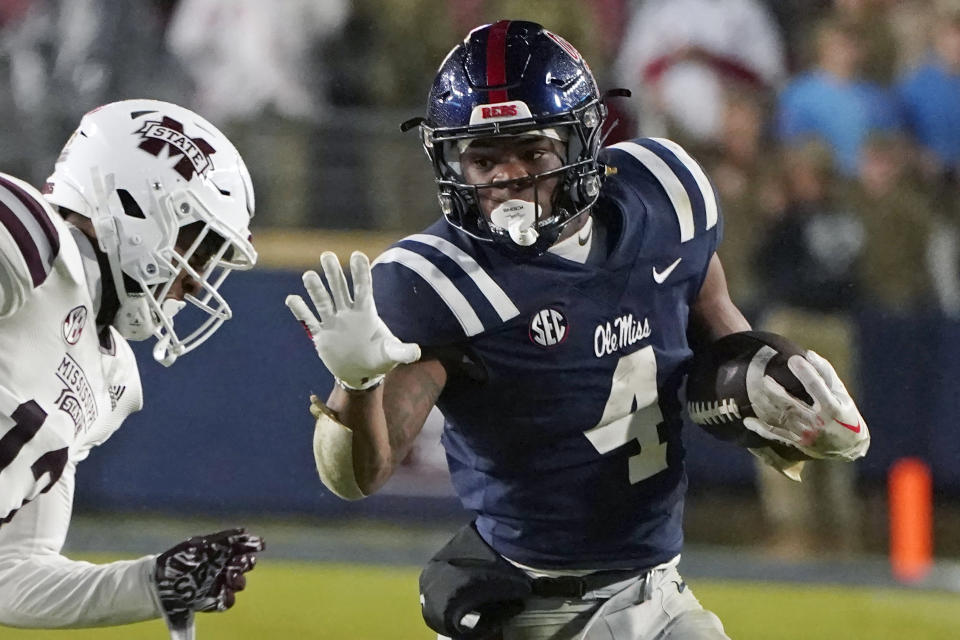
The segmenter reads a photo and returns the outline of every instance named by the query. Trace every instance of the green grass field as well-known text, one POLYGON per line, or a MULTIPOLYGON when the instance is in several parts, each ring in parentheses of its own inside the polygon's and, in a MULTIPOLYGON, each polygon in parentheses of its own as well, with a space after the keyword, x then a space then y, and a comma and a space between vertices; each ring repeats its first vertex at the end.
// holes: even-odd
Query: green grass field
MULTIPOLYGON (((341 640, 428 640, 436 637, 423 626, 418 610, 417 569, 275 562, 261 561, 234 609, 224 614, 198 615, 198 640, 297 640, 318 639, 341 640)), ((900 590, 693 580, 691 585, 703 604, 718 614, 734 640, 888 639, 943 640, 960 638, 960 595, 900 590)), ((168 637, 161 621, 123 627, 55 632, 0 628, 1 640, 91 640, 163 639, 168 637)))

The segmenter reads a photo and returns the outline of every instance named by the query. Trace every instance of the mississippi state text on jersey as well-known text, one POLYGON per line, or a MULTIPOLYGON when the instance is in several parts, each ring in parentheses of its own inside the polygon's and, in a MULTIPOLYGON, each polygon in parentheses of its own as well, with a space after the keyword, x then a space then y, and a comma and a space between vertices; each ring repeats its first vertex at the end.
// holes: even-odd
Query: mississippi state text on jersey
POLYGON ((647 568, 674 558, 681 550, 683 498, 685 487, 679 392, 690 351, 686 336, 689 310, 698 293, 720 236, 720 221, 712 188, 699 166, 675 143, 658 139, 639 139, 607 147, 600 156, 608 174, 592 214, 606 232, 606 260, 582 264, 548 253, 529 260, 514 259, 440 221, 421 233, 404 238, 378 258, 372 273, 378 313, 399 339, 419 343, 427 356, 441 353, 450 375, 438 404, 446 419, 443 440, 454 486, 464 506, 477 514, 477 526, 484 539, 507 558, 532 567, 551 569, 647 568))
POLYGON ((72 474, 75 463, 85 458, 91 448, 105 441, 129 414, 140 409, 142 402, 140 381, 134 355, 127 342, 112 329, 98 337, 95 306, 83 265, 82 242, 96 264, 88 240, 60 218, 31 186, 8 175, 0 174, 0 527, 13 518, 20 507, 51 489, 64 473, 72 474))

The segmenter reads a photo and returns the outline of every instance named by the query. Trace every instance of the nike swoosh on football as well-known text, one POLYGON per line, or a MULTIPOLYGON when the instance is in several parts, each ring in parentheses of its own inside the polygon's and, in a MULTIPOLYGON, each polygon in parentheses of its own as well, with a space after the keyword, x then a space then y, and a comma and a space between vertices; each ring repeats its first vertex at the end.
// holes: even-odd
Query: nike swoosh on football
POLYGON ((855 425, 852 425, 835 419, 840 425, 851 431, 855 433, 860 433, 861 429, 861 426, 859 422, 855 425))
POLYGON ((657 271, 656 267, 652 267, 653 278, 657 284, 662 284, 679 264, 683 258, 677 258, 677 260, 675 261, 661 272, 657 271))

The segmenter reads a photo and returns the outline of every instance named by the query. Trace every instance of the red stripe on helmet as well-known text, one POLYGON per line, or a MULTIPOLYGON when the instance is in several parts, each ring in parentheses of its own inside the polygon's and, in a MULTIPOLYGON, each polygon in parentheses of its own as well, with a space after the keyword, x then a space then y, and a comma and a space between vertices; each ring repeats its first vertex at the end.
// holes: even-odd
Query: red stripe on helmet
MULTIPOLYGON (((487 77, 487 87, 502 86, 507 83, 506 72, 506 37, 511 21, 503 20, 493 24, 490 28, 488 36, 486 61, 487 77)), ((488 101, 492 103, 507 102, 508 98, 506 89, 488 90, 488 101)))

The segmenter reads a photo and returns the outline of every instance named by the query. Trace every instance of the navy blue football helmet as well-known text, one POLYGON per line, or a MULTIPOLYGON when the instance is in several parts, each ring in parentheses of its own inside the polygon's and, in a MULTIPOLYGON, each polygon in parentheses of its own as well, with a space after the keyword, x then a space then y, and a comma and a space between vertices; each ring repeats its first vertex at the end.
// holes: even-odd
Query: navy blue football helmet
POLYGON ((447 222, 478 239, 494 242, 512 254, 539 255, 556 242, 565 225, 587 210, 598 198, 602 176, 597 160, 606 111, 590 68, 576 49, 565 40, 533 22, 506 20, 476 28, 445 57, 429 94, 426 118, 409 121, 403 129, 419 124, 424 147, 433 164, 442 212, 447 222), (505 229, 487 221, 479 206, 479 189, 503 186, 513 181, 484 184, 468 184, 461 170, 459 156, 471 139, 492 136, 542 135, 548 131, 567 145, 562 167, 521 179, 526 183, 560 177, 559 183, 553 193, 549 217, 534 222, 537 238, 531 246, 517 246, 505 229))

